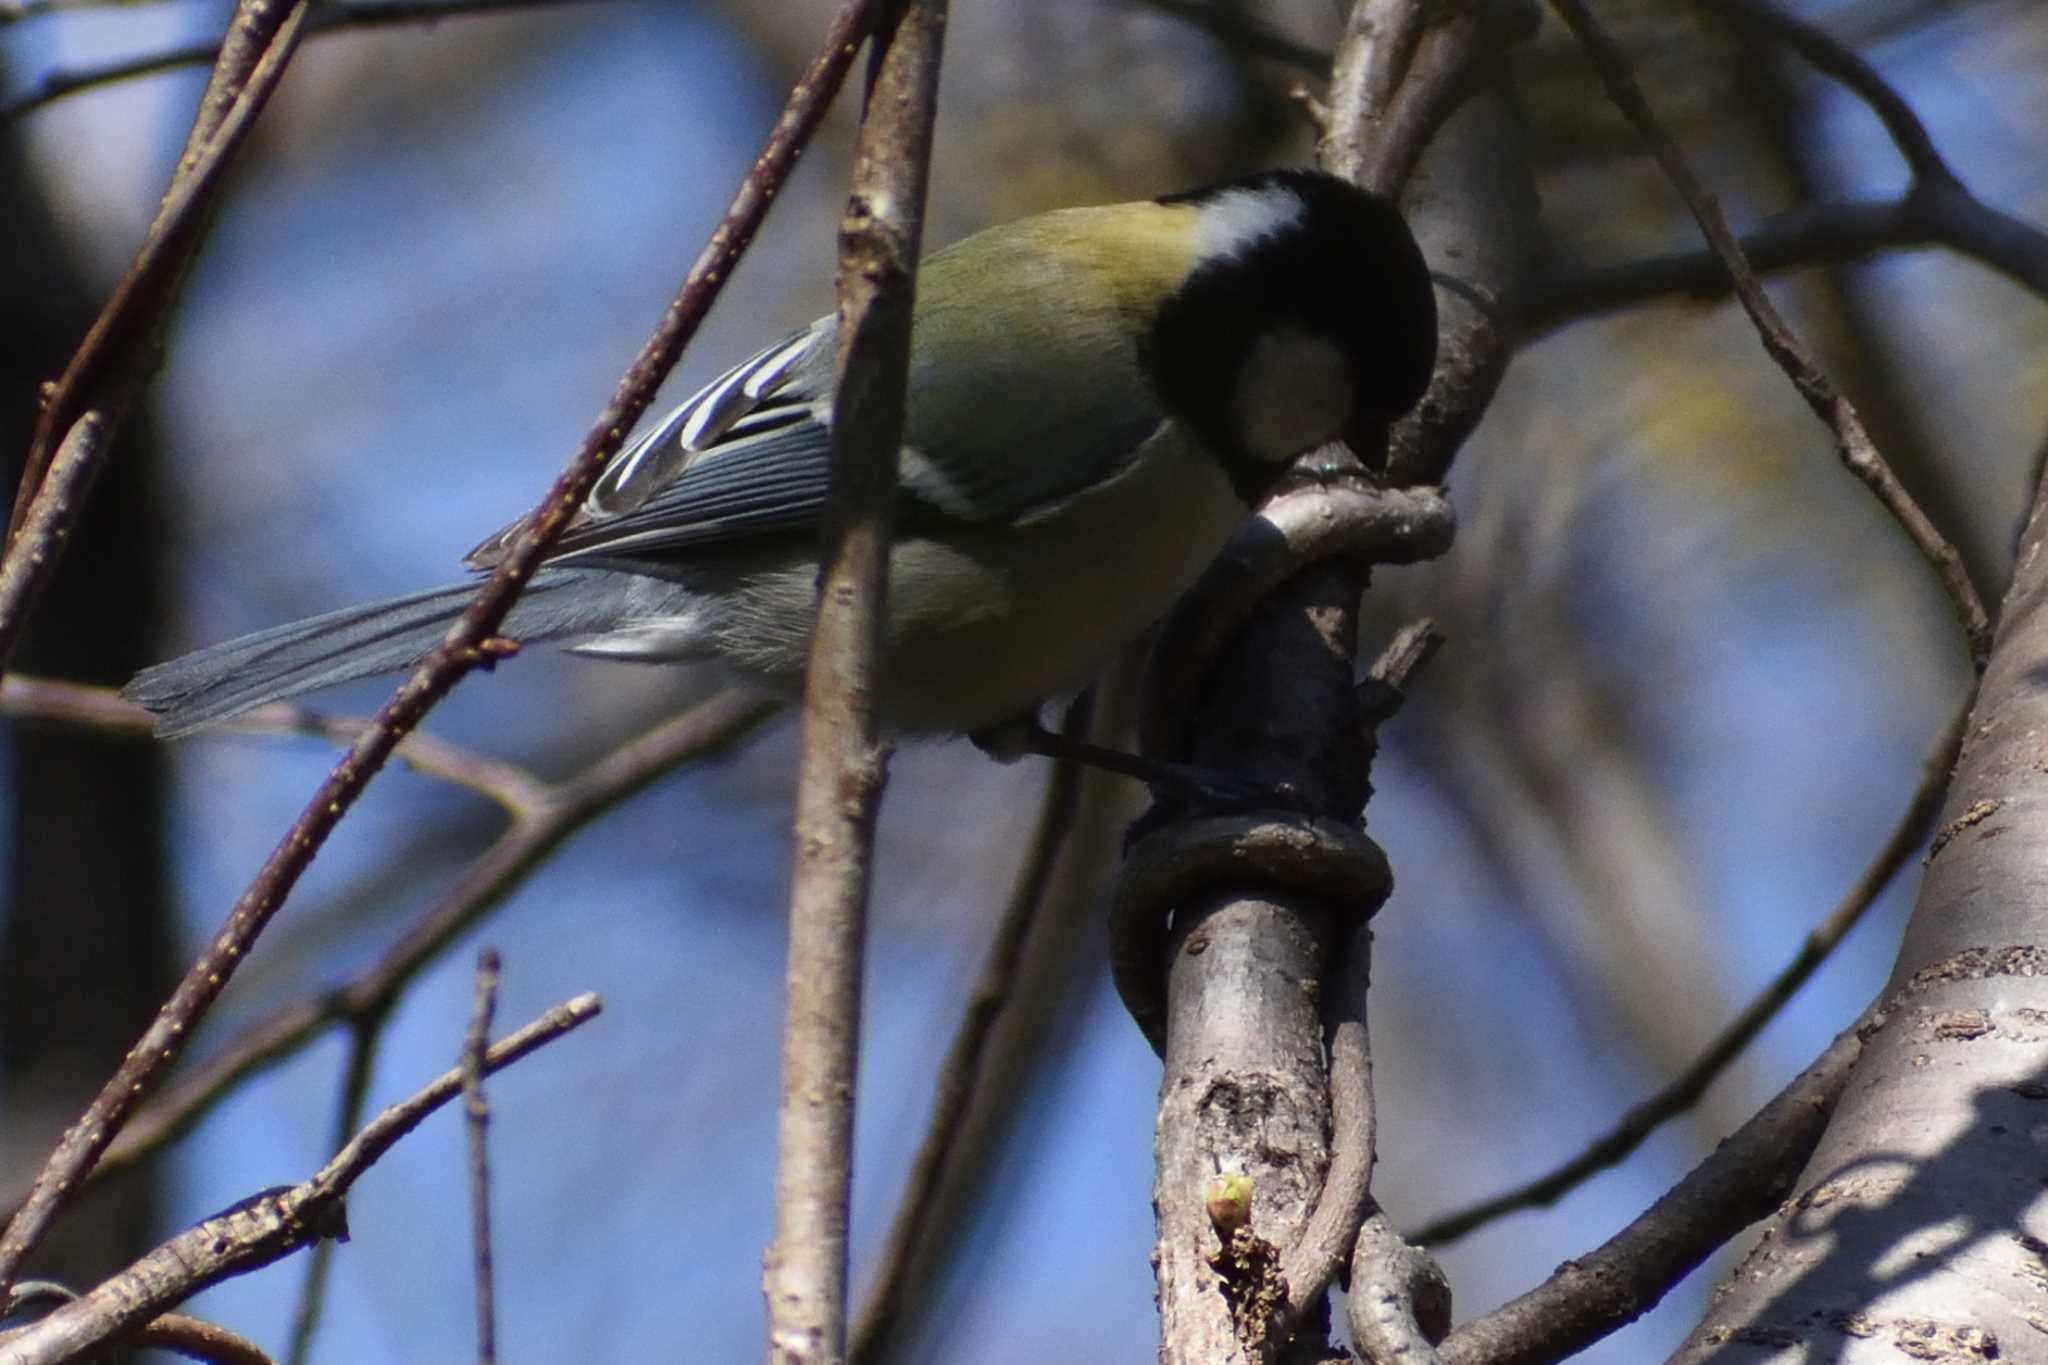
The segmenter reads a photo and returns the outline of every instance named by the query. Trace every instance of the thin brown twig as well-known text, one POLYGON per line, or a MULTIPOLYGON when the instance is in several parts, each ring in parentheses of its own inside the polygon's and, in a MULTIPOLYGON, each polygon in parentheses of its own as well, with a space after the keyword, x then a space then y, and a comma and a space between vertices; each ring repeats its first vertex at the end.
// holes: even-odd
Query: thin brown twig
MULTIPOLYGON (((524 821, 515 821, 384 955, 346 982, 292 1001, 249 1025, 207 1059, 181 1076, 136 1114, 94 1169, 95 1181, 138 1164, 190 1130, 247 1077, 287 1057, 338 1023, 371 1034, 413 978, 511 891, 559 845, 593 819, 682 764, 728 752, 778 708, 773 700, 730 691, 711 697, 628 742, 549 791, 524 821)), ((345 1133, 354 1127, 354 1109, 344 1103, 345 1133)))
MULTIPOLYGON (((938 1069, 930 1113, 889 1229, 869 1271, 869 1289, 851 1335, 847 1359, 855 1365, 876 1365, 901 1321, 914 1256, 928 1241, 939 1211, 937 1195, 967 1132, 965 1120, 983 1080, 989 1045, 1013 990, 1031 931, 1074 823, 1083 768, 1077 763, 1056 761, 1046 783, 1035 828, 947 1052, 938 1069)), ((1084 702, 1076 702, 1062 728, 1064 733, 1080 735, 1088 728, 1084 702)))
MULTIPOLYGON (((1377 1123, 1367 1009, 1372 963, 1371 926, 1360 926, 1351 935, 1328 982, 1329 1016, 1330 1163, 1312 1209, 1281 1257, 1280 1268, 1287 1287, 1286 1306, 1278 1323, 1281 1335, 1288 1335, 1322 1297, 1341 1266, 1351 1258, 1371 1209, 1370 1184, 1376 1160, 1377 1123)), ((1366 673, 1379 690, 1380 706, 1361 709, 1361 744, 1369 762, 1377 750, 1377 728, 1395 715, 1409 685, 1440 647, 1444 637, 1433 620, 1423 617, 1398 631, 1366 673)))
POLYGON ((1535 1180, 1429 1223, 1413 1234, 1418 1244, 1445 1245, 1507 1214, 1524 1209, 1549 1206, 1590 1177, 1623 1161, 1662 1124, 1690 1109, 1832 953, 1928 839, 1944 799, 1969 712, 1968 700, 1936 737, 1924 759, 1921 781, 1883 844, 1828 915, 1812 929, 1788 963, 1684 1071, 1653 1096, 1628 1110, 1614 1126, 1567 1162, 1535 1180))
POLYGON ((1736 294, 1754 323, 1764 346, 1814 412, 1833 433, 1840 458, 1895 519, 1928 562, 1955 609, 1973 666, 1981 673, 1990 653, 1990 619, 1957 551, 1925 515, 1878 451, 1852 404, 1838 392, 1812 352, 1777 312, 1713 196, 1702 186, 1635 81, 1626 56, 1581 0, 1550 0, 1600 70, 1611 99, 1645 139, 1663 171, 1685 201, 1709 243, 1724 262, 1736 294))
POLYGON ((220 1325, 183 1314, 167 1313, 159 1316, 129 1338, 128 1344, 176 1353, 213 1365, 275 1365, 273 1359, 255 1343, 220 1325))
MULTIPOLYGON (((205 41, 166 48, 159 51, 83 67, 45 71, 24 93, 0 106, 0 127, 68 96, 137 78, 214 62, 222 51, 219 42, 205 41)), ((388 3, 364 2, 324 5, 309 18, 303 37, 310 39, 339 33, 416 23, 430 25, 446 19, 531 9, 595 6, 601 0, 393 0, 388 3)), ((10 18, 4 5, 0 5, 0 24, 10 18)), ((134 0, 112 0, 116 3, 130 3, 134 0)))
POLYGON ((839 227, 839 340, 832 412, 832 478, 825 510, 816 613, 805 685, 790 898, 773 1232, 764 1272, 769 1360, 778 1365, 824 1365, 844 1359, 847 1341, 848 1245, 863 949, 875 827, 887 759, 875 722, 874 695, 888 601, 889 547, 908 386, 910 330, 948 0, 893 0, 873 39, 868 90, 847 206, 839 227))
POLYGON ((1771 1212, 1790 1190, 1826 1127, 1870 1031, 1880 1026, 1876 1014, 1867 1013, 1759 1112, 1643 1214, 1592 1253, 1565 1261, 1550 1279, 1523 1296, 1455 1329, 1438 1348, 1443 1365, 1533 1365, 1565 1359, 1648 1311, 1675 1284, 1738 1231, 1771 1212))
POLYGON ((143 1036, 49 1158, 23 1206, 0 1238, 0 1285, 9 1280, 144 1095, 168 1066, 331 832, 407 733, 469 671, 493 656, 486 645, 550 548, 579 510, 595 479, 645 409, 714 301, 824 113, 851 61, 852 49, 871 21, 877 0, 846 0, 832 21, 821 49, 799 79, 765 144, 658 325, 548 492, 527 518, 471 605, 384 707, 312 797, 143 1036))
MULTIPOLYGON (((338 1147, 362 1124, 374 1071, 381 1018, 354 1022, 349 1031, 347 1057, 334 1119, 333 1144, 338 1147)), ((307 1365, 325 1309, 335 1253, 333 1241, 321 1240, 310 1249, 297 1298, 294 1304, 286 1359, 287 1365, 307 1365)))
MULTIPOLYGON (((344 1198, 351 1185, 431 1113, 462 1093, 463 1071, 456 1067, 380 1114, 353 1136, 322 1169, 298 1185, 260 1192, 182 1232, 113 1277, 26 1328, 0 1338, 0 1365, 53 1365, 82 1358, 104 1344, 115 1341, 201 1289, 271 1263, 309 1243, 347 1235, 344 1198)), ((598 996, 588 992, 556 1006, 488 1049, 485 1069, 494 1074, 595 1017, 602 1010, 598 996)))
POLYGON ((44 478, 28 502, 16 549, 0 559, 0 663, 10 659, 22 632, 52 577, 51 570, 75 522, 96 472, 101 466, 110 430, 103 412, 90 408, 79 416, 62 440, 44 478))
POLYGON ((496 1365, 496 1323, 489 1195, 490 1189, 487 1143, 489 1111, 483 1087, 485 1057, 496 1004, 501 971, 500 955, 488 946, 480 951, 476 968, 472 1014, 461 1052, 469 1188, 472 1210, 472 1249, 478 1365, 496 1365))

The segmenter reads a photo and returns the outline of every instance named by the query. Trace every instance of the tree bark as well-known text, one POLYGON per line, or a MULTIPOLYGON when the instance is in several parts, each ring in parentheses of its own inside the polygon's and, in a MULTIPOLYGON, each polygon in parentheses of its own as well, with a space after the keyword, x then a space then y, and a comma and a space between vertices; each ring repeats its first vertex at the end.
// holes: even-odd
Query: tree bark
POLYGON ((2022 538, 2016 571, 1918 899, 1878 1016, 1843 1100, 1797 1187, 1673 1361, 1723 1364, 1798 1358, 1836 1362, 2048 1360, 2048 1209, 2040 1147, 2048 1088, 2048 816, 2048 566, 2048 483, 2043 484, 2022 538))

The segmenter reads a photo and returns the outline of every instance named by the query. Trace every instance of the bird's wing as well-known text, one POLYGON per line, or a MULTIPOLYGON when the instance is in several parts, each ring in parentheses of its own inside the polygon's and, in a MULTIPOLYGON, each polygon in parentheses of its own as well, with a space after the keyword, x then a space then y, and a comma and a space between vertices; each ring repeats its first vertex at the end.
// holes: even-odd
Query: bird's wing
MULTIPOLYGON (((1109 299, 1036 246, 998 229, 929 258, 921 273, 935 287, 922 290, 915 317, 919 336, 911 371, 898 524, 910 530, 1025 517, 1113 474, 1164 420, 1109 299), (946 285, 945 273, 971 277, 990 271, 989 251, 999 252, 1027 277, 999 295, 946 285)), ((821 518, 830 472, 829 406, 837 324, 827 317, 763 350, 710 383, 616 456, 596 483, 584 512, 565 534, 550 563, 602 558, 652 558, 764 535, 815 530, 821 518)), ((472 551, 470 563, 486 568, 501 556, 516 524, 472 551)))
MULTIPOLYGON (((550 563, 600 556, 642 554, 814 525, 824 500, 831 446, 822 407, 829 390, 835 328, 829 317, 785 338, 717 377, 619 452, 601 474, 578 517, 565 532, 550 563)), ((466 562, 480 569, 493 566, 524 522, 514 522, 471 550, 466 562)))

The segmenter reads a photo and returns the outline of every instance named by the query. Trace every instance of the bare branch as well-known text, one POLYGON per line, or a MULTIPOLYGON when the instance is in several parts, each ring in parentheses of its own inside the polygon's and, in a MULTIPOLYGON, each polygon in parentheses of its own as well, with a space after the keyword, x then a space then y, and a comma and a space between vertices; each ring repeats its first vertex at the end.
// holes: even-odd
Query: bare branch
MULTIPOLYGON (((293 1311, 286 1365, 307 1365, 325 1311, 335 1255, 335 1243, 322 1239, 311 1246, 293 1311)), ((357 1023, 348 1032, 347 1057, 334 1119, 334 1143, 338 1148, 361 1123, 366 1109, 382 1020, 378 1019, 357 1023)))
POLYGON ((70 427, 28 505, 14 549, 0 560, 0 662, 9 659, 50 578, 103 459, 110 432, 103 412, 88 408, 70 427))
POLYGON ((1627 1159, 1660 1125, 1690 1109, 1813 974, 1929 838, 1950 782, 1972 697, 1938 735, 1924 759, 1921 782, 1884 843, 1830 913, 1811 930, 1792 959, 1683 1072, 1652 1097, 1630 1109, 1617 1124, 1578 1155, 1542 1177, 1433 1222, 1415 1232, 1414 1241, 1431 1246, 1447 1244, 1496 1219, 1522 1209, 1549 1206, 1590 1177, 1627 1159))
MULTIPOLYGON (((1281 1255, 1280 1270, 1286 1286, 1286 1306, 1279 1325, 1288 1335, 1319 1302, 1346 1259, 1353 1259, 1364 1225, 1374 1211, 1369 1188, 1376 1160, 1376 1119, 1367 1008, 1373 940, 1369 926, 1353 932, 1326 984, 1328 1000, 1328 1068, 1330 1099, 1330 1162, 1323 1184, 1296 1236, 1281 1255)), ((1377 753, 1377 728, 1397 712, 1407 686, 1443 642, 1435 623, 1425 618, 1401 629, 1370 668, 1359 690, 1374 689, 1373 704, 1359 706, 1359 740, 1369 779, 1371 760, 1377 753)))
POLYGON ((1498 1309, 1455 1329, 1439 1348, 1444 1365, 1531 1365, 1563 1359, 1647 1312, 1675 1284, 1738 1231, 1771 1212, 1790 1189, 1821 1137, 1862 1047, 1867 1018, 1839 1035, 1821 1056, 1652 1207, 1591 1254, 1567 1261, 1542 1285, 1498 1309))
POLYGON ((271 1357, 254 1343, 219 1325, 182 1314, 165 1313, 129 1337, 129 1345, 147 1347, 183 1355, 210 1365, 276 1365, 271 1357))
MULTIPOLYGON (((1029 937, 1074 823, 1083 767, 1063 760, 1054 764, 1044 792, 1036 827, 936 1080, 931 1111, 889 1230, 870 1270, 870 1288, 851 1335, 847 1358, 855 1365, 876 1365, 901 1321, 914 1253, 928 1241, 939 1214, 938 1196, 942 1179, 953 1165, 967 1131, 966 1119, 983 1079, 995 1027, 1014 989, 1029 937)), ((1078 701, 1061 729, 1077 736, 1087 729, 1086 708, 1078 701)))
POLYGON ((887 756, 875 728, 873 692, 888 602, 888 558, 908 381, 910 329, 947 8, 946 0, 896 0, 876 35, 851 193, 840 227, 839 346, 832 412, 833 466, 824 522, 818 603, 807 673, 793 855, 774 1229, 765 1267, 769 1359, 777 1365, 825 1365, 845 1359, 853 1120, 863 949, 874 832, 887 756))
POLYGON ((472 1015, 461 1051, 469 1188, 472 1210, 473 1273, 478 1340, 477 1365, 496 1365, 496 1323, 489 1196, 490 1188, 487 1143, 489 1111, 483 1088, 487 1047, 500 979, 500 957, 495 949, 486 947, 480 952, 476 969, 472 1015))
POLYGON ((875 0, 846 0, 815 59, 801 76, 758 157, 655 330, 543 500, 529 515, 477 597, 444 639, 394 695, 310 800, 134 1049, 53 1153, 0 1242, 0 1284, 12 1276, 147 1091, 165 1070, 333 829, 406 734, 467 672, 494 656, 486 645, 549 549, 576 514, 597 476, 641 415, 717 296, 824 112, 850 64, 852 48, 872 17, 875 0))
POLYGON ((1959 554, 1905 490, 1869 436, 1852 404, 1838 392, 1814 355, 1777 312, 1728 225, 1714 197, 1705 190, 1650 107, 1630 70, 1627 58, 1581 0, 1552 0, 1553 6, 1585 47, 1601 72, 1612 100, 1646 140, 1665 174, 1684 199, 1711 246, 1725 264, 1737 296, 1755 324, 1767 353, 1776 361, 1814 412, 1833 432, 1839 456, 1850 471, 1867 486, 1901 526, 1935 572, 1958 617, 1972 663, 1980 674, 1989 655, 1991 636, 1988 613, 1968 577, 1959 554))
MULTIPOLYGON (((203 1288, 273 1262, 316 1240, 346 1235, 345 1196, 352 1184, 393 1146, 435 1110, 463 1092, 463 1072, 456 1067, 376 1117, 316 1173, 301 1184, 258 1193, 180 1233, 104 1283, 28 1327, 0 1338, 0 1365, 59 1365, 117 1340, 203 1288)), ((493 1074, 595 1017, 602 1007, 596 994, 584 994, 555 1007, 489 1049, 484 1068, 493 1074)))

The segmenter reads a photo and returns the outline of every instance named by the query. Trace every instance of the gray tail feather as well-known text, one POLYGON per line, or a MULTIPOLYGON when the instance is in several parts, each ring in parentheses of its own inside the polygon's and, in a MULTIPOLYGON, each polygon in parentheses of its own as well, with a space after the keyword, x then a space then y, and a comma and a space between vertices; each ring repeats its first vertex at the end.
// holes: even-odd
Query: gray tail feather
MULTIPOLYGON (((215 724, 267 703, 292 698, 341 682, 409 669, 424 658, 473 599, 480 583, 469 582, 351 607, 253 633, 142 670, 123 688, 122 697, 158 715, 157 735, 170 739, 215 724)), ((598 594, 555 595, 559 589, 590 577, 590 571, 550 570, 537 574, 502 626, 502 633, 516 639, 546 639, 601 628, 610 623, 589 610, 598 594)))

